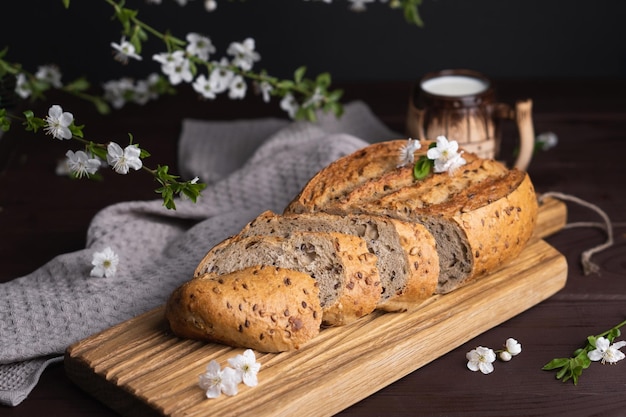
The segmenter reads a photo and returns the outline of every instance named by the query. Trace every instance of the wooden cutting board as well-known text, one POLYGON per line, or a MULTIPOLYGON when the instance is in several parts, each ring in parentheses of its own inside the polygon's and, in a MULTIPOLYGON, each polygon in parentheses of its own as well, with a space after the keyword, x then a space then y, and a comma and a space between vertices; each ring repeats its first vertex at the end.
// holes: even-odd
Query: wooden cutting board
POLYGON ((449 294, 431 297, 417 311, 409 313, 374 313, 348 326, 324 329, 315 339, 297 351, 274 354, 257 354, 257 361, 261 363, 258 387, 250 388, 241 384, 239 394, 232 397, 224 396, 209 400, 198 386, 198 377, 212 358, 225 367, 228 358, 244 351, 220 345, 176 338, 169 330, 161 307, 85 339, 69 347, 66 353, 65 364, 68 377, 84 390, 124 416, 233 416, 238 415, 320 417, 333 415, 443 355, 476 336, 541 302, 565 286, 567 275, 566 258, 540 238, 561 229, 566 221, 565 205, 552 199, 541 206, 535 236, 520 256, 499 270, 449 294))

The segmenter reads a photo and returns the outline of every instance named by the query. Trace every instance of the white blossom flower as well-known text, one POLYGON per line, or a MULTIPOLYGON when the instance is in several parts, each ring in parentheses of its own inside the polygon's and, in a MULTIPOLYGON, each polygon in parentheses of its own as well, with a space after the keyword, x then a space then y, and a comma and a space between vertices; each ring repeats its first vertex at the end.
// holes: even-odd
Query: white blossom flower
POLYGON ((189 82, 193 81, 193 75, 191 71, 191 65, 189 60, 185 55, 185 51, 178 50, 171 53, 162 53, 153 55, 154 60, 161 63, 161 69, 164 74, 168 76, 169 82, 173 85, 180 84, 182 81, 189 82))
POLYGON ((467 368, 473 371, 477 371, 480 370, 484 374, 488 374, 494 371, 493 363, 496 359, 495 353, 492 349, 480 346, 466 354, 466 358, 468 359, 467 368))
POLYGON ((133 88, 133 82, 130 78, 126 77, 118 80, 110 80, 103 84, 104 97, 114 108, 119 109, 123 107, 126 103, 128 94, 133 88))
POLYGON ((127 174, 130 168, 137 170, 142 167, 142 160, 139 158, 141 151, 136 145, 129 145, 122 149, 116 142, 110 142, 107 147, 107 163, 112 166, 115 171, 120 174, 127 174))
POLYGON ((151 73, 147 78, 136 81, 133 86, 131 90, 132 94, 132 100, 136 103, 142 105, 146 103, 150 100, 158 99, 159 95, 157 90, 155 87, 158 83, 160 79, 159 74, 155 73, 151 73))
POLYGON ((132 97, 132 101, 137 104, 142 105, 146 104, 150 99, 156 98, 154 93, 148 80, 138 80, 133 86, 132 90, 130 90, 132 97))
POLYGON ((296 113, 299 108, 299 106, 293 95, 291 93, 287 93, 283 98, 280 103, 281 109, 287 112, 290 118, 294 118, 296 113))
POLYGON ((197 33, 190 33, 185 36, 188 42, 186 49, 187 53, 195 56, 207 62, 209 58, 209 54, 215 53, 216 50, 210 39, 210 38, 197 33))
POLYGON ((243 383, 248 386, 253 387, 257 385, 258 383, 257 375, 261 367, 260 363, 256 362, 256 358, 254 353, 251 349, 247 349, 243 354, 238 355, 234 358, 229 359, 228 362, 239 374, 243 383))
POLYGON ((501 360, 506 362, 511 360, 513 356, 518 355, 522 350, 521 344, 517 340, 513 338, 508 338, 505 343, 505 350, 499 352, 498 356, 501 360))
POLYGON ((260 61, 260 55, 255 50, 255 42, 253 38, 247 38, 242 43, 232 42, 227 49, 227 54, 235 56, 234 57, 231 63, 245 71, 250 71, 255 61, 260 61))
POLYGON ((366 11, 367 7, 366 4, 374 2, 376 0, 349 0, 350 4, 351 2, 350 10, 356 12, 362 12, 366 11))
POLYGON ((223 58, 216 66, 212 71, 209 77, 212 86, 214 91, 218 94, 227 90, 230 86, 232 80, 235 76, 234 72, 229 69, 228 68, 229 63, 227 59, 223 58))
MULTIPOLYGON (((205 0, 204 3, 205 10, 209 11, 214 11, 217 7, 217 1, 215 0, 205 0)), ((149 4, 161 4, 163 0, 144 0, 149 4)), ((176 0, 174 1, 180 5, 180 6, 184 6, 186 5, 188 0, 176 0)))
POLYGON ((447 161, 439 160, 435 160, 434 171, 439 173, 442 172, 447 172, 452 173, 462 166, 466 164, 466 160, 461 156, 463 152, 452 155, 447 161))
POLYGON ((51 134, 55 139, 72 139, 72 133, 69 128, 74 119, 73 114, 68 112, 64 112, 61 106, 57 105, 52 105, 49 110, 46 119, 46 125, 44 130, 47 134, 51 134))
POLYGON ((229 98, 234 99, 239 99, 244 98, 247 90, 247 85, 244 79, 241 75, 236 75, 231 81, 229 88, 229 98))
POLYGON ((15 91, 20 97, 24 99, 28 98, 32 94, 32 90, 30 85, 27 80, 25 73, 18 73, 16 76, 16 84, 15 91))
POLYGON ((145 80, 149 86, 151 90, 151 98, 155 99, 158 98, 158 93, 159 92, 155 91, 155 87, 160 83, 161 78, 160 74, 154 72, 150 74, 149 75, 145 80))
POLYGON ((152 59, 162 64, 162 66, 170 65, 174 60, 175 58, 174 54, 169 52, 164 52, 157 54, 153 54, 152 59))
POLYGON ((227 367, 222 371, 219 365, 214 359, 208 365, 205 373, 199 376, 199 387, 206 391, 206 398, 218 398, 222 392, 227 395, 231 396, 237 394, 238 390, 237 386, 240 381, 240 377, 237 371, 229 367, 227 367))
POLYGON ((267 103, 269 102, 271 97, 271 93, 273 89, 272 85, 268 82, 266 81, 262 81, 262 82, 258 84, 258 89, 262 95, 263 100, 266 104, 267 103))
POLYGON ((421 144, 419 140, 414 140, 411 138, 409 138, 406 144, 401 146, 400 150, 398 168, 402 167, 408 164, 412 164, 414 161, 414 152, 421 148, 421 144))
POLYGON ((553 132, 544 132, 536 136, 536 142, 540 149, 546 151, 555 147, 558 143, 558 136, 553 132))
POLYGON ((108 278, 113 276, 116 274, 119 261, 118 255, 109 247, 106 247, 103 251, 94 253, 92 260, 93 269, 91 270, 90 275, 94 277, 104 277, 108 278))
POLYGON ((95 158, 90 158, 85 152, 80 150, 74 153, 71 149, 66 152, 67 162, 67 166, 70 172, 74 174, 77 178, 81 178, 86 175, 93 175, 99 168, 101 164, 100 160, 95 158))
POLYGON ((170 71, 167 73, 169 81, 172 85, 176 85, 182 82, 191 82, 193 79, 193 74, 191 70, 191 66, 190 61, 186 58, 181 59, 183 60, 178 61, 176 65, 172 66, 170 71))
POLYGON ((600 360, 603 365, 607 362, 610 364, 613 364, 625 358, 625 354, 619 350, 621 348, 626 345, 626 341, 622 341, 611 344, 609 340, 603 337, 599 337, 596 341, 596 349, 591 351, 587 354, 590 360, 595 361, 600 360))
POLYGON ((516 339, 512 338, 508 338, 505 343, 506 351, 507 351, 513 356, 515 356, 522 352, 522 347, 521 345, 516 339))
POLYGON ((459 153, 458 150, 458 143, 455 141, 450 141, 444 136, 438 136, 436 139, 436 147, 430 148, 427 152, 427 157, 432 160, 434 160, 434 170, 436 173, 447 172, 452 173, 461 166, 465 164, 466 160, 461 156, 463 152, 459 153))
POLYGON ((192 85, 193 89, 197 92, 202 95, 203 98, 212 99, 216 98, 216 92, 214 87, 215 83, 211 79, 206 77, 205 75, 201 74, 195 80, 192 85))
POLYGON ((129 57, 141 61, 142 57, 136 53, 136 49, 134 45, 123 37, 122 36, 120 43, 111 42, 111 46, 116 52, 114 56, 115 59, 123 64, 127 64, 129 57))
POLYGON ((152 73, 145 79, 135 81, 129 77, 125 77, 118 80, 110 80, 103 84, 104 97, 115 109, 120 109, 129 101, 142 105, 146 103, 150 100, 158 98, 158 94, 155 87, 160 78, 159 74, 152 73))
POLYGON ((51 65, 38 66, 38 70, 35 74, 35 78, 41 81, 48 83, 56 88, 62 88, 62 84, 61 80, 62 76, 57 66, 51 65))

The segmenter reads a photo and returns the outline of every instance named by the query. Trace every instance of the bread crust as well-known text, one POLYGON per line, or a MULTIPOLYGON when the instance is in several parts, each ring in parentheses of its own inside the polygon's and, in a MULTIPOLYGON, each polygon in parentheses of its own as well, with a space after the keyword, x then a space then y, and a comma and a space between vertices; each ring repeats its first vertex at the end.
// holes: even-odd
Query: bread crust
POLYGON ((207 276, 191 280, 178 287, 171 295, 166 305, 165 316, 173 333, 180 337, 222 343, 230 346, 251 348, 263 352, 279 352, 297 349, 317 335, 320 330, 322 314, 318 296, 317 282, 306 273, 275 267, 259 266, 212 278, 207 276))
MULTIPOLYGON (((289 204, 285 209, 285 213, 303 213, 313 211, 321 211, 344 194, 364 184, 372 178, 377 178, 390 171, 397 166, 400 147, 405 144, 406 140, 394 140, 392 141, 375 143, 333 162, 319 172, 305 185, 301 191, 289 204)), ((412 168, 406 167, 402 170, 410 172, 412 168)))
POLYGON ((465 283, 485 274, 494 271, 503 264, 519 255, 530 239, 533 233, 537 219, 538 205, 535 190, 528 174, 515 170, 513 177, 522 177, 522 181, 516 186, 517 181, 509 184, 509 193, 501 198, 481 207, 474 207, 471 203, 463 207, 454 219, 464 230, 473 249, 472 254, 474 261, 473 271, 467 279, 465 283))

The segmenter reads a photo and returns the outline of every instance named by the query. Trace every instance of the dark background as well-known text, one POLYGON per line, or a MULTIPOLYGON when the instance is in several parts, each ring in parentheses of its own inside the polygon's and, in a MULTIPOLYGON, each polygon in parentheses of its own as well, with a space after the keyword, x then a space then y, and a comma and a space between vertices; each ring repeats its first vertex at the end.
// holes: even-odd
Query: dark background
MULTIPOLYGON (((481 71, 495 78, 626 78, 626 2, 621 0, 424 0, 420 11, 426 26, 419 28, 405 23, 402 13, 378 2, 371 4, 365 13, 350 12, 346 1, 336 0, 331 5, 321 2, 294 0, 254 0, 240 1, 218 0, 218 9, 211 13, 205 12, 202 0, 192 0, 184 8, 169 0, 160 5, 151 5, 139 0, 127 0, 127 7, 140 9, 139 17, 160 31, 170 29, 174 35, 182 38, 190 31, 200 32, 209 36, 217 47, 219 56, 224 54, 229 43, 253 36, 262 59, 255 68, 266 69, 275 76, 289 77, 298 66, 307 65, 309 77, 328 70, 335 82, 412 80, 429 71, 447 68, 469 68, 481 71)), ((52 63, 60 65, 65 81, 84 75, 96 83, 127 75, 142 77, 160 68, 151 58, 153 53, 162 51, 161 44, 154 39, 144 52, 142 63, 134 61, 124 67, 111 58, 110 42, 120 40, 120 27, 117 21, 111 21, 112 9, 105 1, 73 0, 69 10, 65 10, 60 0, 23 0, 2 3, 0 30, 0 47, 9 46, 8 60, 22 62, 27 70, 34 72, 38 65, 52 63)))

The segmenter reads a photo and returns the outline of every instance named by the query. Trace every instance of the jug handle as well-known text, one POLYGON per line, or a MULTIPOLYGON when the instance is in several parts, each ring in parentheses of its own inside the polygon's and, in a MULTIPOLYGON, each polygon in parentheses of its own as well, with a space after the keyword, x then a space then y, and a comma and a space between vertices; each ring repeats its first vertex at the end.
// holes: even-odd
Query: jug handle
POLYGON ((526 99, 527 100, 517 101, 515 108, 515 120, 518 128, 520 140, 520 147, 518 156, 514 165, 515 168, 524 171, 528 168, 534 151, 535 141, 535 137, 532 116, 532 100, 526 99))
POLYGON ((515 162, 514 167, 520 170, 525 171, 528 167, 533 156, 535 139, 533 122, 532 117, 532 99, 517 101, 514 110, 509 105, 502 103, 498 103, 494 106, 495 114, 497 117, 515 120, 518 129, 519 137, 519 152, 515 162))

